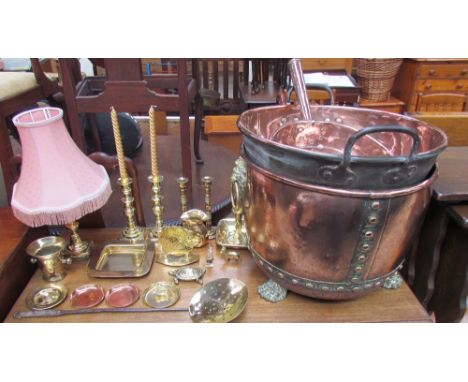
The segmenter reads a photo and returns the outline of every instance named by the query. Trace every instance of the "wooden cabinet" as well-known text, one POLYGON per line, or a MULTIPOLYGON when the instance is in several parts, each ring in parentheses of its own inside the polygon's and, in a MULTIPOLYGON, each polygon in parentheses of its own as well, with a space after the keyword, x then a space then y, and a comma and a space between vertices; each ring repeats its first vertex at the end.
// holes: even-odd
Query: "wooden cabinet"
POLYGON ((403 101, 407 106, 407 110, 411 112, 417 111, 436 112, 443 112, 447 111, 456 112, 465 111, 467 107, 468 83, 468 58, 464 59, 404 59, 403 63, 396 78, 393 88, 392 94, 403 101))
POLYGON ((304 72, 313 71, 328 71, 345 70, 349 76, 351 74, 353 59, 351 58, 301 58, 302 67, 304 72))

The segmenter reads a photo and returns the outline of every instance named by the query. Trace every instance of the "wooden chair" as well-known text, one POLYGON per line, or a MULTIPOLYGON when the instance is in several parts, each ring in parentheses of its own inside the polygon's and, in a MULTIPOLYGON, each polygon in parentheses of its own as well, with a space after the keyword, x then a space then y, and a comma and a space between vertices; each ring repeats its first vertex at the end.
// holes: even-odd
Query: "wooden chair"
POLYGON ((406 113, 415 118, 428 123, 441 129, 447 134, 449 146, 468 146, 468 113, 460 113, 442 112, 438 113, 424 112, 425 113, 417 112, 413 113, 406 113))
MULTIPOLYGON (((81 113, 98 113, 109 112, 111 106, 115 107, 116 111, 134 113, 147 113, 151 104, 161 111, 179 112, 181 129, 180 137, 182 150, 182 174, 189 179, 188 189, 188 196, 191 197, 191 157, 189 115, 190 103, 194 102, 198 111, 202 106, 202 101, 197 92, 196 81, 187 72, 186 59, 177 59, 177 74, 163 74, 146 76, 141 73, 141 59, 91 59, 95 63, 99 62, 106 68, 106 77, 88 77, 81 81, 77 80, 72 69, 73 60, 60 58, 59 62, 61 67, 64 91, 72 137, 82 150, 86 151, 84 132, 79 115, 81 113), (159 89, 177 89, 177 94, 163 94, 159 89)), ((199 151, 199 138, 201 127, 200 111, 196 117, 194 145, 194 152, 198 163, 203 163, 199 151)))
POLYGON ((467 111, 468 104, 466 94, 442 93, 427 94, 419 93, 418 97, 416 109, 420 112, 433 112, 437 113, 450 112, 460 112, 467 111))
POLYGON ((7 118, 22 111, 27 107, 33 105, 42 100, 51 99, 51 97, 62 90, 58 83, 58 79, 46 75, 42 69, 39 59, 35 58, 31 58, 32 72, 4 72, 0 71, 0 161, 8 200, 10 200, 14 183, 10 170, 9 162, 13 155, 13 150, 10 139, 10 132, 8 127, 7 118))

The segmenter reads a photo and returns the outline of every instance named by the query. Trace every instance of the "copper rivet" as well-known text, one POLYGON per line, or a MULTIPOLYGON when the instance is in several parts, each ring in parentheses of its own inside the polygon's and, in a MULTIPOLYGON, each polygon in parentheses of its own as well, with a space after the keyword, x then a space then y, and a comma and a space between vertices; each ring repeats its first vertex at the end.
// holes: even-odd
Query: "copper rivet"
POLYGON ((324 291, 328 291, 329 289, 329 287, 327 286, 322 286, 321 290, 322 289, 324 291))
POLYGON ((315 286, 311 283, 306 283, 306 286, 310 288, 313 288, 315 286))
POLYGON ((278 273, 278 275, 280 278, 284 278, 284 275, 282 273, 278 273))
POLYGON ((337 287, 337 291, 343 291, 344 289, 344 287, 340 286, 341 287, 337 287))
POLYGON ((357 277, 353 277, 352 279, 351 277, 351 282, 355 283, 358 282, 359 282, 359 278, 357 277))
POLYGON ((292 279, 292 283, 295 284, 299 283, 298 282, 296 279, 292 279))
POLYGON ((363 261, 367 258, 366 257, 365 255, 360 255, 358 258, 358 260, 363 261))
POLYGON ((373 208, 371 209, 378 210, 380 207, 380 202, 376 201, 374 202, 373 202, 371 206, 373 208))
POLYGON ((357 271, 362 271, 363 267, 361 266, 356 266, 355 269, 357 271))
POLYGON ((269 266, 267 267, 270 272, 272 272, 272 268, 269 266))
POLYGON ((366 231, 365 234, 366 237, 370 238, 374 236, 374 233, 371 231, 366 231))
POLYGON ((365 243, 362 245, 362 249, 366 251, 370 248, 369 244, 365 243))
POLYGON ((376 216, 370 216, 368 220, 369 222, 369 223, 373 224, 377 223, 378 220, 376 216))
POLYGON ((353 287, 352 290, 355 291, 360 291, 361 289, 361 287, 353 287))

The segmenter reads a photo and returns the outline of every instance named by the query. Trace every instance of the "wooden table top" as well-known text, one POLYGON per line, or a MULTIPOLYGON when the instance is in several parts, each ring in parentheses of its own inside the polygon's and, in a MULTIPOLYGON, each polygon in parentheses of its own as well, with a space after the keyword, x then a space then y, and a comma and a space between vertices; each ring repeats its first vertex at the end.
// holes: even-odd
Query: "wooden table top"
POLYGON ((468 146, 462 146, 458 147, 448 147, 439 157, 437 162, 439 166, 439 177, 435 183, 433 189, 435 198, 440 201, 445 202, 459 202, 468 201, 468 146))
MULTIPOLYGON (((249 293, 249 298, 244 311, 234 322, 431 322, 430 318, 406 284, 395 290, 382 289, 362 298, 353 301, 335 302, 319 301, 290 292, 284 301, 274 304, 261 299, 257 291, 257 287, 268 280, 257 267, 247 250, 242 252, 240 263, 226 262, 215 249, 214 267, 207 269, 204 280, 206 282, 222 277, 234 277, 246 283, 249 293)), ((13 319, 13 314, 18 311, 27 310, 25 299, 34 289, 44 284, 38 270, 36 272, 8 315, 5 322, 143 322, 191 322, 187 312, 125 313, 118 313, 71 315, 53 318, 21 319, 13 319)), ((72 265, 63 281, 70 291, 84 283, 98 283, 106 290, 113 285, 124 282, 133 282, 143 291, 151 283, 162 280, 171 280, 166 271, 174 269, 155 262, 148 276, 140 278, 126 279, 118 279, 90 278, 86 272, 86 264, 78 263, 72 265)), ((115 229, 81 230, 83 238, 98 241, 115 240, 121 230, 115 229)), ((184 308, 188 306, 192 296, 201 287, 196 282, 180 282, 181 299, 172 307, 184 308)), ((200 265, 205 264, 206 247, 197 250, 201 256, 200 265)), ((68 299, 57 308, 60 309, 70 309, 68 299)), ((146 307, 140 299, 133 307, 146 307)), ((107 307, 104 302, 97 307, 107 307)), ((212 240, 208 245, 217 246, 212 240)))
POLYGON ((25 235, 29 227, 26 226, 17 219, 14 216, 11 208, 5 207, 0 209, 0 270, 7 257, 11 254, 18 244, 18 243, 25 235))

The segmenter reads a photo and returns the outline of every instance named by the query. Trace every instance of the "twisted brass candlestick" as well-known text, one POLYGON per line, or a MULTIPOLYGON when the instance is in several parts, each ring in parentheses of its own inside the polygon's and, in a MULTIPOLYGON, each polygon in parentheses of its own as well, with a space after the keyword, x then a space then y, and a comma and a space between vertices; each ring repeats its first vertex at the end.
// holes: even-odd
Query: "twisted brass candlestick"
POLYGON ((144 230, 136 224, 135 217, 135 211, 133 205, 134 199, 132 195, 131 185, 132 181, 128 176, 125 164, 125 159, 117 113, 115 109, 111 106, 111 117, 115 141, 120 174, 120 178, 117 180, 122 189, 123 195, 122 201, 124 205, 124 213, 127 218, 127 227, 122 230, 122 237, 128 239, 142 239, 144 234, 144 230))
POLYGON ((150 176, 147 178, 152 185, 152 189, 153 197, 152 195, 153 207, 152 209, 155 216, 155 225, 150 235, 154 238, 159 238, 163 230, 163 211, 164 209, 162 201, 163 201, 162 191, 162 187, 163 177, 159 175, 157 178, 150 176))
POLYGON ((180 191, 181 195, 181 211, 182 213, 186 212, 188 208, 187 205, 187 197, 186 192, 187 188, 188 178, 184 177, 180 177, 176 180, 179 184, 180 191))
POLYGON ((211 237, 215 234, 215 232, 212 227, 212 214, 211 193, 211 187, 213 180, 213 178, 209 176, 205 176, 202 178, 202 182, 204 186, 205 194, 205 211, 208 216, 208 219, 206 223, 206 226, 208 230, 208 236, 211 237))

